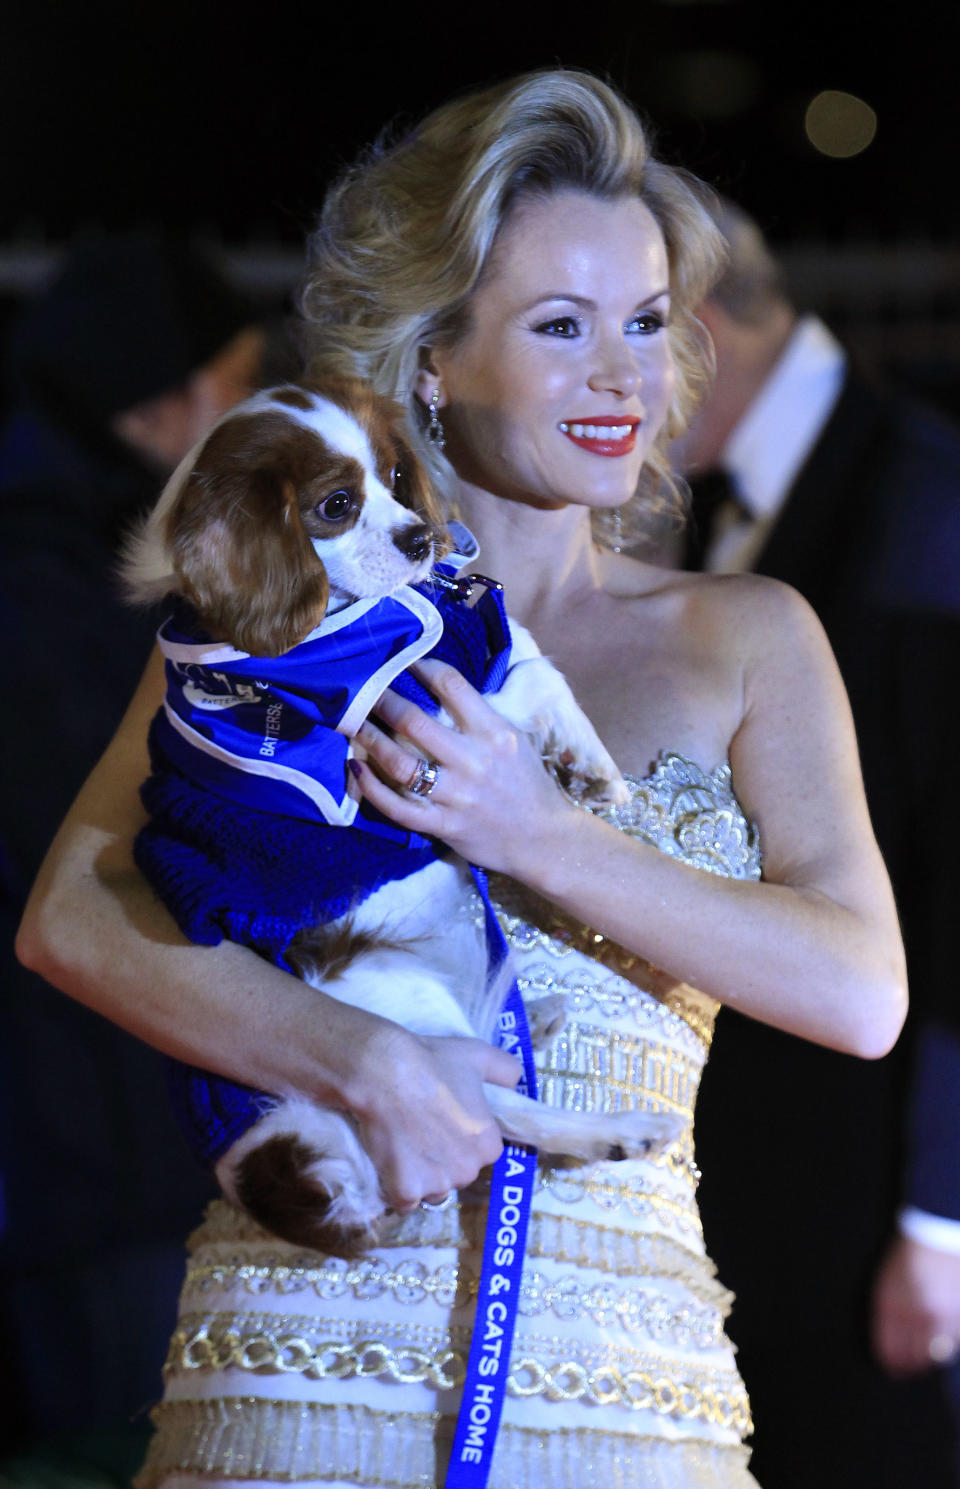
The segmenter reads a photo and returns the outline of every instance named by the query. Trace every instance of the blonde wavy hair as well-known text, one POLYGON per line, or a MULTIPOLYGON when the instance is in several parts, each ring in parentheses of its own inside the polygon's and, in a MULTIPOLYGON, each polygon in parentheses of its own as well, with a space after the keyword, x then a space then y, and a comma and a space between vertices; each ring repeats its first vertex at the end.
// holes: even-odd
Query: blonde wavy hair
MULTIPOLYGON (((683 497, 667 461, 666 446, 685 426, 712 371, 712 349, 695 312, 724 265, 724 244, 708 210, 710 195, 697 178, 653 158, 645 131, 633 108, 603 81, 583 71, 548 70, 525 75, 443 105, 404 138, 383 138, 331 186, 310 245, 308 276, 301 295, 308 374, 359 376, 409 408, 411 436, 443 494, 455 508, 457 483, 451 466, 424 437, 424 409, 412 390, 430 347, 453 344, 469 325, 471 298, 483 276, 504 221, 521 202, 573 188, 606 200, 636 196, 649 208, 664 235, 670 269, 672 307, 668 331, 676 369, 676 391, 665 425, 645 468, 636 499, 616 517, 618 539, 652 510, 682 509, 683 497)), ((597 539, 614 541, 603 529, 605 514, 594 514, 597 539)))

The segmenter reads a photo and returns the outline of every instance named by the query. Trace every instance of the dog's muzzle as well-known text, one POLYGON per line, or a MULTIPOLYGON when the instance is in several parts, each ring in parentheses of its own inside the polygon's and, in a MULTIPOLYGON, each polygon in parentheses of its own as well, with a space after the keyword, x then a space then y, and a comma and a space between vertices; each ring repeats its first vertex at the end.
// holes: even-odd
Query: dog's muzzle
POLYGON ((433 536, 429 527, 421 523, 394 529, 391 536, 394 544, 404 557, 415 563, 420 563, 430 556, 433 546, 433 536))

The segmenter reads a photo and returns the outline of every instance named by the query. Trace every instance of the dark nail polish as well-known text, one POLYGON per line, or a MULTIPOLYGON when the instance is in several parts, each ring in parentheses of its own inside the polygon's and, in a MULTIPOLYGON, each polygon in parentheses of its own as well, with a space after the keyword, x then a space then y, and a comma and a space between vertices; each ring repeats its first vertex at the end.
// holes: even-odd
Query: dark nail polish
POLYGON ((361 775, 361 765, 359 761, 354 758, 350 758, 347 762, 348 769, 355 778, 359 779, 361 775))

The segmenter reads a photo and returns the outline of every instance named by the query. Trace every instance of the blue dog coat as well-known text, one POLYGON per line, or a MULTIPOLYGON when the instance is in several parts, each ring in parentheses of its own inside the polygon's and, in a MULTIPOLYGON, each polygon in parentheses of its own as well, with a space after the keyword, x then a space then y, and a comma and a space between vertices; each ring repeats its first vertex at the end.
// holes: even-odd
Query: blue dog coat
MULTIPOLYGON (((425 654, 449 662, 483 693, 499 689, 509 666, 510 637, 499 591, 485 590, 476 606, 468 605, 440 579, 373 601, 359 601, 325 620, 302 643, 277 659, 255 658, 203 636, 185 605, 180 605, 157 636, 166 661, 167 695, 149 731, 152 773, 140 792, 151 819, 135 841, 135 860, 190 940, 211 946, 225 938, 249 946, 276 966, 292 972, 285 953, 299 930, 337 919, 387 882, 408 876, 447 851, 440 844, 399 828, 369 806, 346 796, 345 766, 353 751, 349 740, 387 685, 434 712, 437 704, 405 669, 425 654)), ((170 1061, 170 1080, 177 1113, 193 1149, 205 1163, 215 1163, 270 1104, 270 1097, 221 1077, 170 1061)), ((503 947, 491 945, 492 958, 499 961, 503 947)))

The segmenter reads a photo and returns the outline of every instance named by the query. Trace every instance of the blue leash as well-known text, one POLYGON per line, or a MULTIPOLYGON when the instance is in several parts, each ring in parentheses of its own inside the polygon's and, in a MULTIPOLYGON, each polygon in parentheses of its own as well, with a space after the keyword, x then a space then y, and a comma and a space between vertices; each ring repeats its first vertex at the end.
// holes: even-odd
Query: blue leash
MULTIPOLYGON (((532 1148, 509 1143, 493 1168, 474 1327, 444 1489, 484 1489, 488 1482, 505 1396, 518 1309, 529 1216, 535 1187, 537 1152, 532 1148)), ((462 580, 441 573, 434 570, 434 581, 464 601, 478 584, 484 588, 476 608, 485 622, 491 659, 481 691, 494 691, 502 685, 508 669, 510 636, 500 584, 476 573, 462 580)), ((496 1037, 498 1046, 520 1057, 523 1066, 517 1091, 537 1100, 538 1086, 528 1023, 517 983, 513 979, 499 1016, 496 1037)), ((492 906, 485 872, 474 865, 470 869, 483 904, 491 976, 495 976, 508 954, 507 943, 492 906)))
MULTIPOLYGON (((475 1320, 462 1395, 444 1489, 484 1489, 489 1477, 506 1388, 517 1315, 529 1217, 535 1185, 537 1150, 509 1143, 493 1168, 475 1320)), ((498 1018, 497 1045, 521 1058, 523 1071, 516 1090, 536 1100, 537 1080, 528 1023, 517 983, 513 981, 498 1018)), ((495 969, 507 954, 506 942, 490 902, 486 876, 481 869, 473 868, 473 876, 485 909, 488 944, 495 969)))

